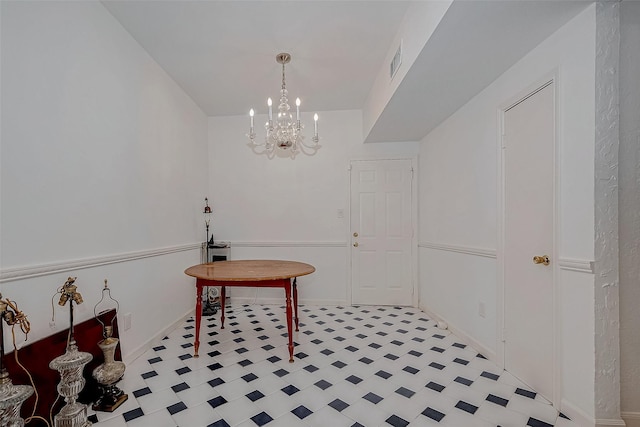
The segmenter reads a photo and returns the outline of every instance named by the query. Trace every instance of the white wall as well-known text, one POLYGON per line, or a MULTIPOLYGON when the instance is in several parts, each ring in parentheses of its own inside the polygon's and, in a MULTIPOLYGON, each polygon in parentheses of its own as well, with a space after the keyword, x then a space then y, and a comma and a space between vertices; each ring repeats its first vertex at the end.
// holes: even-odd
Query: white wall
MULTIPOLYGON (((246 144, 247 117, 210 118, 206 117, 98 2, 1 2, 2 118, 0 156, 0 292, 17 302, 33 324, 29 343, 66 327, 68 311, 57 306, 55 326, 50 327, 50 297, 69 275, 76 275, 86 303, 77 307, 77 320, 88 319, 101 294, 102 280, 108 277, 113 296, 120 300, 121 313, 133 312, 133 328, 121 333, 124 357, 133 356, 145 344, 192 310, 193 281, 181 272, 201 259, 195 248, 204 233, 201 215, 203 197, 208 195, 214 207, 213 231, 217 239, 233 241, 232 258, 286 258, 312 262, 319 271, 300 280, 302 303, 348 303, 348 162, 360 158, 409 158, 420 152, 420 304, 440 316, 495 358, 496 338, 497 107, 556 68, 559 76, 560 212, 560 257, 586 262, 593 258, 593 145, 594 7, 588 9, 533 51, 419 143, 363 144, 362 112, 338 111, 321 113, 322 147, 315 156, 271 159, 252 153, 246 144), (485 303, 486 318, 476 316, 480 302, 485 303), (344 209, 344 218, 337 218, 337 209, 344 209)), ((622 410, 633 423, 640 419, 637 325, 637 225, 638 146, 637 69, 638 4, 622 2, 620 195, 622 410)), ((558 275, 563 383, 563 410, 587 418, 593 414, 593 276, 565 269, 558 275)), ((282 297, 278 293, 233 290, 234 296, 275 301, 282 297)))
POLYGON ((363 108, 363 127, 364 137, 368 135, 402 81, 451 5, 451 0, 433 2, 413 2, 409 5, 402 22, 388 50, 383 64, 378 73, 363 108), (400 45, 402 45, 402 62, 392 80, 389 74, 389 66, 400 45))
MULTIPOLYGON (((483 91, 423 139, 420 149, 420 305, 447 320, 454 328, 469 336, 491 355, 497 351, 497 302, 484 299, 497 297, 496 261, 498 212, 498 110, 507 102, 544 78, 557 72, 558 108, 559 179, 558 258, 577 260, 584 266, 593 260, 594 206, 594 104, 595 8, 591 6, 530 52, 483 91), (478 305, 484 302, 487 312, 485 319, 478 316, 478 305), (457 304, 464 300, 463 308, 457 304)), ((558 286, 562 375, 562 408, 579 418, 594 419, 593 275, 583 272, 561 270, 557 276, 558 286)))
MULTIPOLYGON (((361 111, 331 111, 320 113, 319 131, 321 148, 312 156, 301 154, 294 159, 275 157, 271 159, 254 153, 248 145, 249 116, 241 116, 209 118, 210 199, 213 206, 212 226, 215 239, 232 241, 231 257, 236 259, 259 258, 281 258, 308 261, 318 269, 313 275, 300 279, 301 287, 300 299, 304 302, 342 304, 347 303, 349 208, 349 160, 365 158, 408 158, 417 155, 418 142, 363 144, 361 111), (344 209, 344 218, 338 218, 337 210, 344 209)), ((233 289, 234 296, 256 296, 253 290, 233 289)), ((265 290, 260 297, 281 298, 277 290, 265 290)), ((311 115, 303 114, 302 121, 312 126, 311 115)), ((257 126, 258 138, 264 138, 263 128, 257 126)), ((256 117, 255 123, 265 123, 266 117, 256 117)))
MULTIPOLYGON (((181 272, 201 259, 197 244, 201 239, 201 211, 207 186, 207 123, 203 113, 98 2, 1 2, 2 26, 1 242, 2 294, 16 301, 32 323, 31 342, 68 326, 68 311, 58 309, 55 328, 50 329, 51 297, 69 275, 78 276, 77 283, 86 303, 78 307, 78 322, 93 316, 93 307, 100 298, 104 278, 109 278, 113 296, 121 302, 121 313, 133 312, 131 330, 121 333, 123 354, 128 355, 190 310, 193 299, 193 281, 181 272), (116 259, 121 262, 98 267, 89 267, 116 259), (63 269, 67 272, 48 274, 63 269), (23 278, 35 274, 39 278, 23 278)), ((96 343, 79 343, 82 348, 96 343)))
POLYGON ((621 34, 620 57, 620 138, 619 173, 619 231, 620 265, 620 326, 621 410, 628 427, 640 427, 640 348, 640 311, 637 307, 640 303, 640 78, 640 48, 640 2, 624 1, 620 5, 621 34))

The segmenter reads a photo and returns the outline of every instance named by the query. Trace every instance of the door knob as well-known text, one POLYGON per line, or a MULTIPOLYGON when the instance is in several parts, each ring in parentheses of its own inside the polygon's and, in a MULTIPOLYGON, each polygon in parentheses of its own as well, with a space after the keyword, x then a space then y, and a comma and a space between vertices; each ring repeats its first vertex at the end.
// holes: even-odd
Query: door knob
POLYGON ((354 232, 353 235, 353 237, 358 237, 358 233, 356 232, 354 232))
POLYGON ((358 247, 359 246, 358 242, 356 242, 352 245, 355 247, 358 247))
POLYGON ((542 255, 544 256, 535 256, 533 257, 533 261, 536 265, 537 264, 549 265, 550 261, 549 257, 546 255, 542 255))

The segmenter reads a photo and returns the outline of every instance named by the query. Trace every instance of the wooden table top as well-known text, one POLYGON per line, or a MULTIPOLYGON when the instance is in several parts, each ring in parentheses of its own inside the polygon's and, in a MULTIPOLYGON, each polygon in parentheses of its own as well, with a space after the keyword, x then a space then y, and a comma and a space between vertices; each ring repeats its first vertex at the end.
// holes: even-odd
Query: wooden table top
POLYGON ((232 260, 230 261, 220 261, 204 264, 195 265, 185 270, 185 274, 194 277, 207 280, 222 281, 259 281, 285 279, 307 275, 312 273, 316 270, 312 265, 300 262, 280 260, 232 260))

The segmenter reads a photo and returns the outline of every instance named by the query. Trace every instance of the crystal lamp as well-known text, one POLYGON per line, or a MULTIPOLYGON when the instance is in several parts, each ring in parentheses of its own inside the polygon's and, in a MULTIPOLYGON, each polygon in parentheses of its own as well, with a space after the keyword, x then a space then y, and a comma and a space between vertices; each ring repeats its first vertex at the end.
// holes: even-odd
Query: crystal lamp
POLYGON ((128 395, 116 386, 116 383, 121 380, 126 369, 125 364, 121 361, 116 361, 113 356, 120 339, 113 337, 113 325, 119 311, 119 302, 111 296, 111 291, 105 278, 101 300, 94 306, 94 316, 102 327, 102 335, 104 339, 97 343, 98 347, 102 350, 104 357, 104 363, 95 368, 92 373, 100 388, 100 395, 98 399, 91 408, 97 411, 101 411, 112 412, 128 399, 128 395), (106 323, 108 319, 101 320, 101 317, 108 312, 110 308, 115 308, 115 312, 112 316, 108 326, 106 323))
POLYGON ((22 427, 26 424, 20 416, 21 406, 25 400, 29 398, 34 392, 33 387, 25 385, 13 385, 8 372, 3 363, 4 353, 3 319, 10 327, 19 323, 25 334, 29 331, 29 324, 25 317, 9 299, 3 300, 0 293, 0 427, 22 427))
POLYGON ((87 406, 77 401, 78 396, 85 386, 86 381, 83 375, 84 366, 92 360, 93 356, 89 353, 79 351, 78 347, 74 338, 73 303, 80 304, 84 301, 75 284, 76 277, 69 277, 65 283, 58 291, 61 295, 59 305, 64 306, 68 300, 70 304, 70 323, 66 350, 64 354, 53 359, 49 364, 50 368, 60 372, 61 380, 57 386, 58 394, 64 398, 66 404, 54 418, 54 427, 87 427, 92 425, 87 416, 87 406))

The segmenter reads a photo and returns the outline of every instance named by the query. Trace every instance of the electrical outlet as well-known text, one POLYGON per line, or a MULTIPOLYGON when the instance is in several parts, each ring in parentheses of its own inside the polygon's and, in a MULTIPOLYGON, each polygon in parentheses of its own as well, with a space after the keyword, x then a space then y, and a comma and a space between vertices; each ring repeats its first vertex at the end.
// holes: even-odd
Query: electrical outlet
POLYGON ((484 302, 479 302, 478 307, 478 314, 481 318, 485 318, 486 317, 485 304, 484 302))
POLYGON ((344 209, 337 209, 337 218, 344 218, 344 209))
POLYGON ((123 326, 125 331, 130 329, 131 328, 132 318, 132 314, 130 313, 126 313, 125 315, 124 313, 123 320, 124 324, 123 326))
POLYGON ((54 321, 50 321, 49 323, 49 327, 53 330, 57 329, 56 328, 56 325, 54 321))

